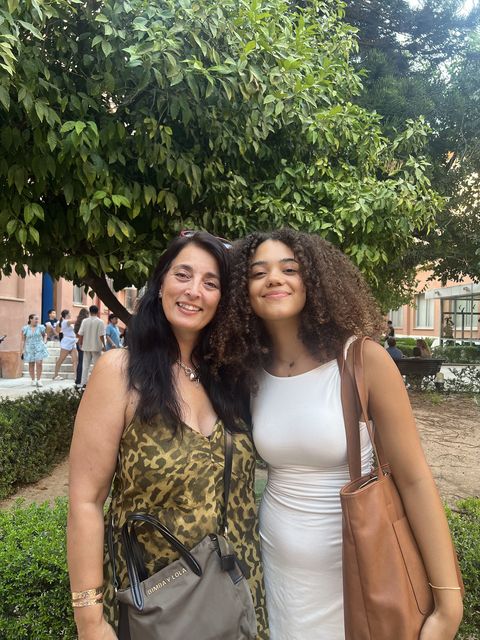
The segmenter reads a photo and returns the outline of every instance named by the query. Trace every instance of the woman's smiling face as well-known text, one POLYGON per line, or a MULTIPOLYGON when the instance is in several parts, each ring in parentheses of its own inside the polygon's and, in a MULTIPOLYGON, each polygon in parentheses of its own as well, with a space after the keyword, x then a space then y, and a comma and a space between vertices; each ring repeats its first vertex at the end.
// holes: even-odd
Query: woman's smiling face
POLYGON ((306 292, 300 271, 300 266, 294 255, 293 251, 285 244, 276 240, 265 240, 257 249, 251 261, 249 277, 249 296, 252 309, 257 316, 265 321, 278 321, 299 317, 306 303, 306 292))
POLYGON ((163 280, 160 292, 163 309, 166 317, 175 333, 199 333, 211 322, 217 310, 221 295, 220 286, 220 274, 217 262, 211 254, 194 243, 188 243, 177 255, 172 262, 163 280))

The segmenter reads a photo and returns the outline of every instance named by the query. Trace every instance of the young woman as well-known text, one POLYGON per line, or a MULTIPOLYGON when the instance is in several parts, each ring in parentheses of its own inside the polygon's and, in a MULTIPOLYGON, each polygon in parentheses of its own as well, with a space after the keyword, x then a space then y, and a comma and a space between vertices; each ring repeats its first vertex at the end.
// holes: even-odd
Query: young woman
POLYGON ((49 353, 45 345, 47 339, 45 326, 39 323, 39 317, 35 314, 30 314, 26 325, 22 328, 21 337, 22 341, 21 346, 21 351, 23 355, 23 360, 29 364, 29 372, 31 379, 32 386, 43 387, 41 380, 43 365, 43 360, 48 357, 49 353))
MULTIPOLYGON (((222 242, 209 234, 199 232, 174 240, 162 256, 130 326, 128 350, 116 349, 105 354, 96 365, 78 410, 70 458, 70 507, 68 523, 68 559, 72 591, 77 593, 92 589, 99 593, 85 607, 75 607, 74 611, 80 640, 109 640, 115 638, 116 616, 110 564, 106 558, 107 581, 106 592, 102 597, 104 536, 103 509, 115 473, 110 512, 114 524, 117 572, 123 589, 128 581, 119 532, 128 514, 137 511, 148 512, 158 518, 190 549, 208 534, 219 530, 222 510, 225 426, 234 432, 233 472, 229 505, 230 541, 249 571, 249 582, 256 605, 260 640, 268 637, 266 622, 254 491, 254 447, 243 419, 248 419, 248 408, 221 384, 214 380, 205 356, 210 350, 210 338, 218 307, 228 282, 228 256, 222 242)), ((141 537, 149 570, 153 573, 171 562, 177 556, 160 536, 147 528, 141 537)))
POLYGON ((68 355, 70 355, 72 361, 73 371, 76 372, 78 359, 76 344, 77 339, 75 335, 74 328, 75 321, 71 317, 70 311, 66 309, 61 311, 61 320, 58 324, 58 332, 62 334, 60 345, 61 351, 56 363, 53 379, 63 379, 59 375, 60 368, 68 355))
POLYGON ((416 342, 416 348, 418 348, 420 352, 420 357, 425 358, 430 358, 432 357, 432 353, 425 339, 417 339, 416 342))
MULTIPOLYGON (((286 229, 268 234, 253 233, 233 249, 232 280, 226 312, 214 339, 216 359, 229 367, 231 375, 247 382, 252 392, 253 435, 258 452, 268 462, 269 477, 260 512, 260 530, 270 626, 272 640, 344 640, 340 488, 349 481, 344 423, 340 392, 340 376, 336 357, 345 354, 354 337, 380 335, 383 324, 364 279, 350 261, 329 243, 317 237, 286 229)), ((433 590, 436 607, 422 629, 420 640, 452 640, 462 617, 462 605, 448 528, 441 501, 422 451, 404 383, 393 360, 380 345, 368 340, 363 351, 369 411, 393 472, 432 584, 442 588, 433 590)), ((370 471, 372 452, 365 426, 361 436, 363 473, 370 471)))

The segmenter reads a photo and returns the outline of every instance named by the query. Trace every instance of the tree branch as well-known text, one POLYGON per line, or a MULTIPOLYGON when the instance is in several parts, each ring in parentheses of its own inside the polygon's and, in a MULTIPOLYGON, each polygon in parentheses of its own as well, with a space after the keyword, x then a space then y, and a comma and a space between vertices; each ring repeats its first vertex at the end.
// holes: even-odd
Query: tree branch
POLYGON ((92 289, 109 309, 113 313, 128 326, 131 316, 130 312, 122 305, 110 288, 104 276, 102 277, 90 272, 84 279, 84 283, 92 289))

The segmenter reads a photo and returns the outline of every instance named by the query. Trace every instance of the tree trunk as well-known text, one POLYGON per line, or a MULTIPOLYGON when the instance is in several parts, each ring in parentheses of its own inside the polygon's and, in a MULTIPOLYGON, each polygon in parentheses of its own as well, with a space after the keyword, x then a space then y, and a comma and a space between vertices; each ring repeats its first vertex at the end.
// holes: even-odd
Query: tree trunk
POLYGON ((132 314, 120 303, 115 294, 110 288, 104 276, 99 276, 90 272, 84 279, 84 283, 89 286, 107 307, 113 313, 128 326, 132 314))

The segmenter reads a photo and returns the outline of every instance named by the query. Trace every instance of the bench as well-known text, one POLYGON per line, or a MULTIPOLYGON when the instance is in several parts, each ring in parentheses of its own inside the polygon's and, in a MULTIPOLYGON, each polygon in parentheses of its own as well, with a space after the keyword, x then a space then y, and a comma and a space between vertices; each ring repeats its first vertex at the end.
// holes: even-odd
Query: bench
POLYGON ((439 359, 423 358, 404 358, 399 360, 395 361, 398 368, 401 374, 406 377, 407 382, 413 383, 414 386, 418 386, 424 377, 433 379, 440 370, 444 361, 439 359))

